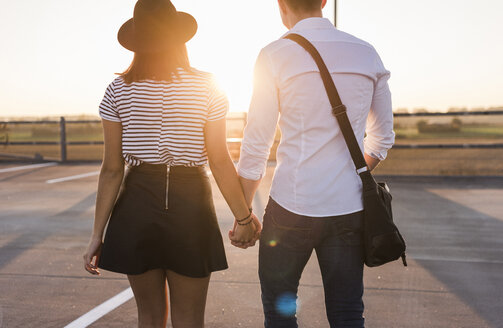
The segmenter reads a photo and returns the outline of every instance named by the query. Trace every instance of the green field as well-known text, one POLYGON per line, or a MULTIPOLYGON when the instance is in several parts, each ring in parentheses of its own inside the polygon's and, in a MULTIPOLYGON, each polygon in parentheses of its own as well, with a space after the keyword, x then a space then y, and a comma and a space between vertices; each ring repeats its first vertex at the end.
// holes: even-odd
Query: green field
POLYGON ((440 141, 462 139, 482 140, 495 141, 498 139, 503 140, 503 126, 490 126, 471 125, 469 126, 462 126, 459 132, 425 133, 420 133, 416 127, 408 128, 395 128, 396 138, 400 142, 404 140, 409 141, 440 141))
MULTIPOLYGON (((31 124, 26 124, 10 125, 6 128, 0 130, 0 143, 8 139, 9 142, 30 141, 45 141, 58 142, 60 139, 60 130, 59 123, 54 124, 39 124, 35 125, 31 124)), ((69 123, 66 128, 67 141, 98 141, 103 140, 103 134, 101 124, 97 123, 73 124, 69 123)))

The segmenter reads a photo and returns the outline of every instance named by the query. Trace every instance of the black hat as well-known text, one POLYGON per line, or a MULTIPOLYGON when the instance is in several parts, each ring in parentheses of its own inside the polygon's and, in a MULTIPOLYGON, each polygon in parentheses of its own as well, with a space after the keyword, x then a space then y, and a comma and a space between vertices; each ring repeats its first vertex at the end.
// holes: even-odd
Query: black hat
POLYGON ((160 52, 168 48, 173 43, 184 43, 191 39, 195 34, 197 30, 197 23, 193 16, 187 13, 177 11, 173 4, 168 0, 139 0, 135 5, 133 17, 123 24, 118 33, 118 42, 127 49, 136 52, 160 52))

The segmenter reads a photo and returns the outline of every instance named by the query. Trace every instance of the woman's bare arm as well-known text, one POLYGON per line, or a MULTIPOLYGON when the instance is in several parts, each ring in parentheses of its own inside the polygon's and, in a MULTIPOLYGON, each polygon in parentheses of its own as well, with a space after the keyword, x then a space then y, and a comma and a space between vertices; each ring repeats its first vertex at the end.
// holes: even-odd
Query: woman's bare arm
POLYGON ((104 133, 104 144, 105 142, 103 162, 99 178, 96 202, 95 216, 92 234, 86 253, 84 255, 85 267, 88 272, 95 274, 99 274, 96 266, 99 256, 100 249, 104 231, 117 197, 122 182, 124 171, 124 161, 122 157, 122 127, 121 123, 102 120, 104 133), (92 259, 96 257, 94 264, 92 259))
MULTIPOLYGON (((210 168, 220 190, 236 219, 241 219, 246 217, 250 214, 248 206, 242 190, 241 184, 235 168, 228 151, 226 139, 226 120, 223 119, 215 121, 208 121, 205 130, 205 142, 210 168)), ((246 242, 250 241, 255 236, 255 224, 250 224, 245 226, 237 226, 236 239, 246 242)))
POLYGON ((102 238, 104 230, 115 202, 122 182, 124 171, 124 161, 122 155, 122 127, 120 123, 103 120, 105 146, 103 163, 101 169, 99 179, 96 203, 94 227, 93 228, 93 236, 97 238, 102 238))

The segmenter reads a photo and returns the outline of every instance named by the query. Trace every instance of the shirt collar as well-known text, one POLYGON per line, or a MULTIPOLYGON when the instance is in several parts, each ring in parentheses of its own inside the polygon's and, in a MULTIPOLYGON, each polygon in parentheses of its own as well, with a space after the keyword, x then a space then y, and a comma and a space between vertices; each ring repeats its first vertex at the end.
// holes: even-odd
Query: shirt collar
POLYGON ((297 22, 295 25, 290 31, 291 32, 296 32, 305 30, 316 29, 335 29, 335 26, 331 23, 329 19, 320 17, 310 17, 297 22))

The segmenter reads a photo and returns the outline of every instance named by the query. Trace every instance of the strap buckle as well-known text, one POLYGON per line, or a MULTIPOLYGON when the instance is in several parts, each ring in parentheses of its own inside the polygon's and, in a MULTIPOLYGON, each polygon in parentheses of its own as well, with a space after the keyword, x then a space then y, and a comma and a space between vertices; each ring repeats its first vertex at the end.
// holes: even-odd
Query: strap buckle
POLYGON ((360 175, 361 173, 369 171, 369 170, 368 166, 365 166, 356 170, 357 174, 360 175))
POLYGON ((345 113, 346 113, 347 109, 345 105, 343 104, 340 105, 332 108, 332 114, 336 117, 337 117, 345 113), (342 110, 338 110, 341 108, 342 108, 342 110))

